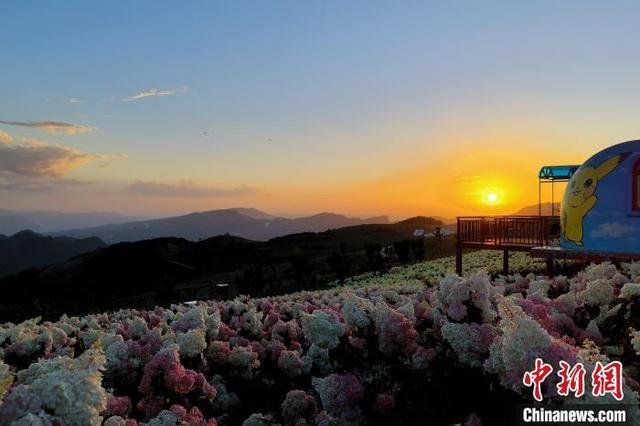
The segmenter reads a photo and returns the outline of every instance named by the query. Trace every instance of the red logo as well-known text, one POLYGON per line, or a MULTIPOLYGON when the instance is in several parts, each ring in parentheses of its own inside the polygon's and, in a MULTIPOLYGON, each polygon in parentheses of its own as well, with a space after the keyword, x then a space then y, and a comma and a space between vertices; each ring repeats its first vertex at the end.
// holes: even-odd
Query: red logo
POLYGON ((594 397, 603 396, 609 393, 614 396, 615 399, 619 401, 623 399, 622 380, 622 364, 618 361, 613 361, 604 366, 603 366, 601 362, 597 362, 592 375, 592 384, 593 388, 592 393, 594 397))
MULTIPOLYGON (((610 394, 618 401, 622 400, 624 395, 623 388, 622 364, 618 361, 613 361, 603 366, 602 362, 597 362, 591 375, 592 395, 596 397, 604 396, 610 394)), ((586 370, 582 363, 578 363, 573 366, 564 361, 559 361, 560 369, 557 374, 560 380, 556 387, 558 395, 563 396, 569 396, 572 392, 577 399, 585 394, 585 380, 586 370)), ((544 381, 553 371, 553 367, 549 364, 544 363, 543 359, 537 358, 535 361, 535 368, 531 371, 525 372, 523 379, 524 386, 533 387, 533 398, 537 401, 542 401, 543 399, 541 386, 544 381)))
POLYGON ((544 361, 538 357, 535 361, 535 367, 533 371, 525 373, 523 379, 524 385, 528 387, 533 386, 533 397, 538 401, 542 401, 542 397, 541 384, 553 370, 552 366, 543 362, 544 361))

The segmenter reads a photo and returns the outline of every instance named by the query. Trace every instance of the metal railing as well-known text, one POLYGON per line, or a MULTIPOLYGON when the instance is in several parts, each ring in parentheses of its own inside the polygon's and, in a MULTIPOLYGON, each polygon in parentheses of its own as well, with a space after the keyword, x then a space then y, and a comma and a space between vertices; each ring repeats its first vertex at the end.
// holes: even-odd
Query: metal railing
POLYGON ((458 242, 462 244, 475 244, 493 246, 515 245, 520 246, 546 246, 559 237, 560 223, 559 216, 466 216, 458 217, 457 228, 458 242))

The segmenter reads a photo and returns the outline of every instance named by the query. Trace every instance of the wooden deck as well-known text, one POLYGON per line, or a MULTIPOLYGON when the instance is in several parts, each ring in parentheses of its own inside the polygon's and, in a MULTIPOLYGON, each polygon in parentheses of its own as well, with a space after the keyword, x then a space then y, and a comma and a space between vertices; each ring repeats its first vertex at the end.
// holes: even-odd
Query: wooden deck
POLYGON ((550 246, 559 238, 560 228, 560 216, 463 216, 457 218, 457 235, 456 270, 458 274, 462 274, 462 260, 463 249, 487 249, 503 251, 503 272, 508 273, 509 267, 509 251, 524 251, 529 252, 533 247, 550 246))

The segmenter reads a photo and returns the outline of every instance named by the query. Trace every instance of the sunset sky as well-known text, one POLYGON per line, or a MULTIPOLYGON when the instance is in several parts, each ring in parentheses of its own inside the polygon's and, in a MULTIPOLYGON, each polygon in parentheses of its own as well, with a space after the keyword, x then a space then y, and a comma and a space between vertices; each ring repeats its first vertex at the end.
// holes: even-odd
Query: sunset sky
POLYGON ((107 210, 133 215, 159 216, 226 207, 251 206, 276 214, 293 215, 330 211, 359 216, 385 214, 397 219, 405 216, 509 213, 537 202, 537 170, 544 164, 578 164, 598 150, 618 142, 640 138, 640 2, 490 2, 266 1, 170 2, 160 1, 110 2, 11 0, 3 3, 0 17, 0 209, 86 211, 107 210), (485 203, 488 192, 498 195, 497 203, 485 203))

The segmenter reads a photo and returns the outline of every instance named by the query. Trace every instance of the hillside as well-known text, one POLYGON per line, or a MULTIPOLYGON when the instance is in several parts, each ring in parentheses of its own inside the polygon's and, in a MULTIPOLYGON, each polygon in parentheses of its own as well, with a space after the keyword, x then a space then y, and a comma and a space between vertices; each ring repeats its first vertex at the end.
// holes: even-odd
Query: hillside
POLYGON ((0 277, 23 270, 27 268, 40 267, 65 260, 81 253, 89 252, 107 245, 97 237, 79 239, 64 237, 53 237, 41 235, 30 231, 22 231, 9 237, 0 234, 0 277))
POLYGON ((438 245, 434 239, 414 240, 413 233, 416 228, 430 230, 443 224, 435 219, 420 217, 392 224, 380 225, 360 225, 321 232, 293 234, 261 242, 228 235, 219 236, 196 242, 180 238, 162 238, 116 244, 77 256, 69 260, 38 269, 28 270, 0 281, 0 288, 6 289, 1 307, 0 318, 24 317, 42 310, 47 319, 63 312, 80 313, 130 304, 134 306, 150 306, 203 297, 217 297, 217 283, 232 284, 228 290, 256 295, 280 294, 297 290, 319 288, 330 282, 370 270, 382 270, 393 264, 440 256, 453 250, 454 240, 448 237, 438 245), (407 250, 402 253, 394 253, 394 242, 407 250), (383 247, 389 248, 385 255, 380 254, 383 247), (34 302, 33 294, 39 295, 34 302))
POLYGON ((53 235, 64 235, 80 238, 91 236, 96 236, 109 243, 144 240, 153 238, 174 237, 196 241, 218 235, 229 234, 258 241, 265 241, 275 237, 294 233, 307 232, 320 232, 331 229, 362 224, 388 223, 388 219, 384 217, 377 217, 362 219, 349 217, 331 213, 322 213, 308 217, 290 218, 275 217, 255 209, 236 208, 193 213, 186 215, 159 219, 138 221, 79 229, 70 229, 54 233, 53 235))

